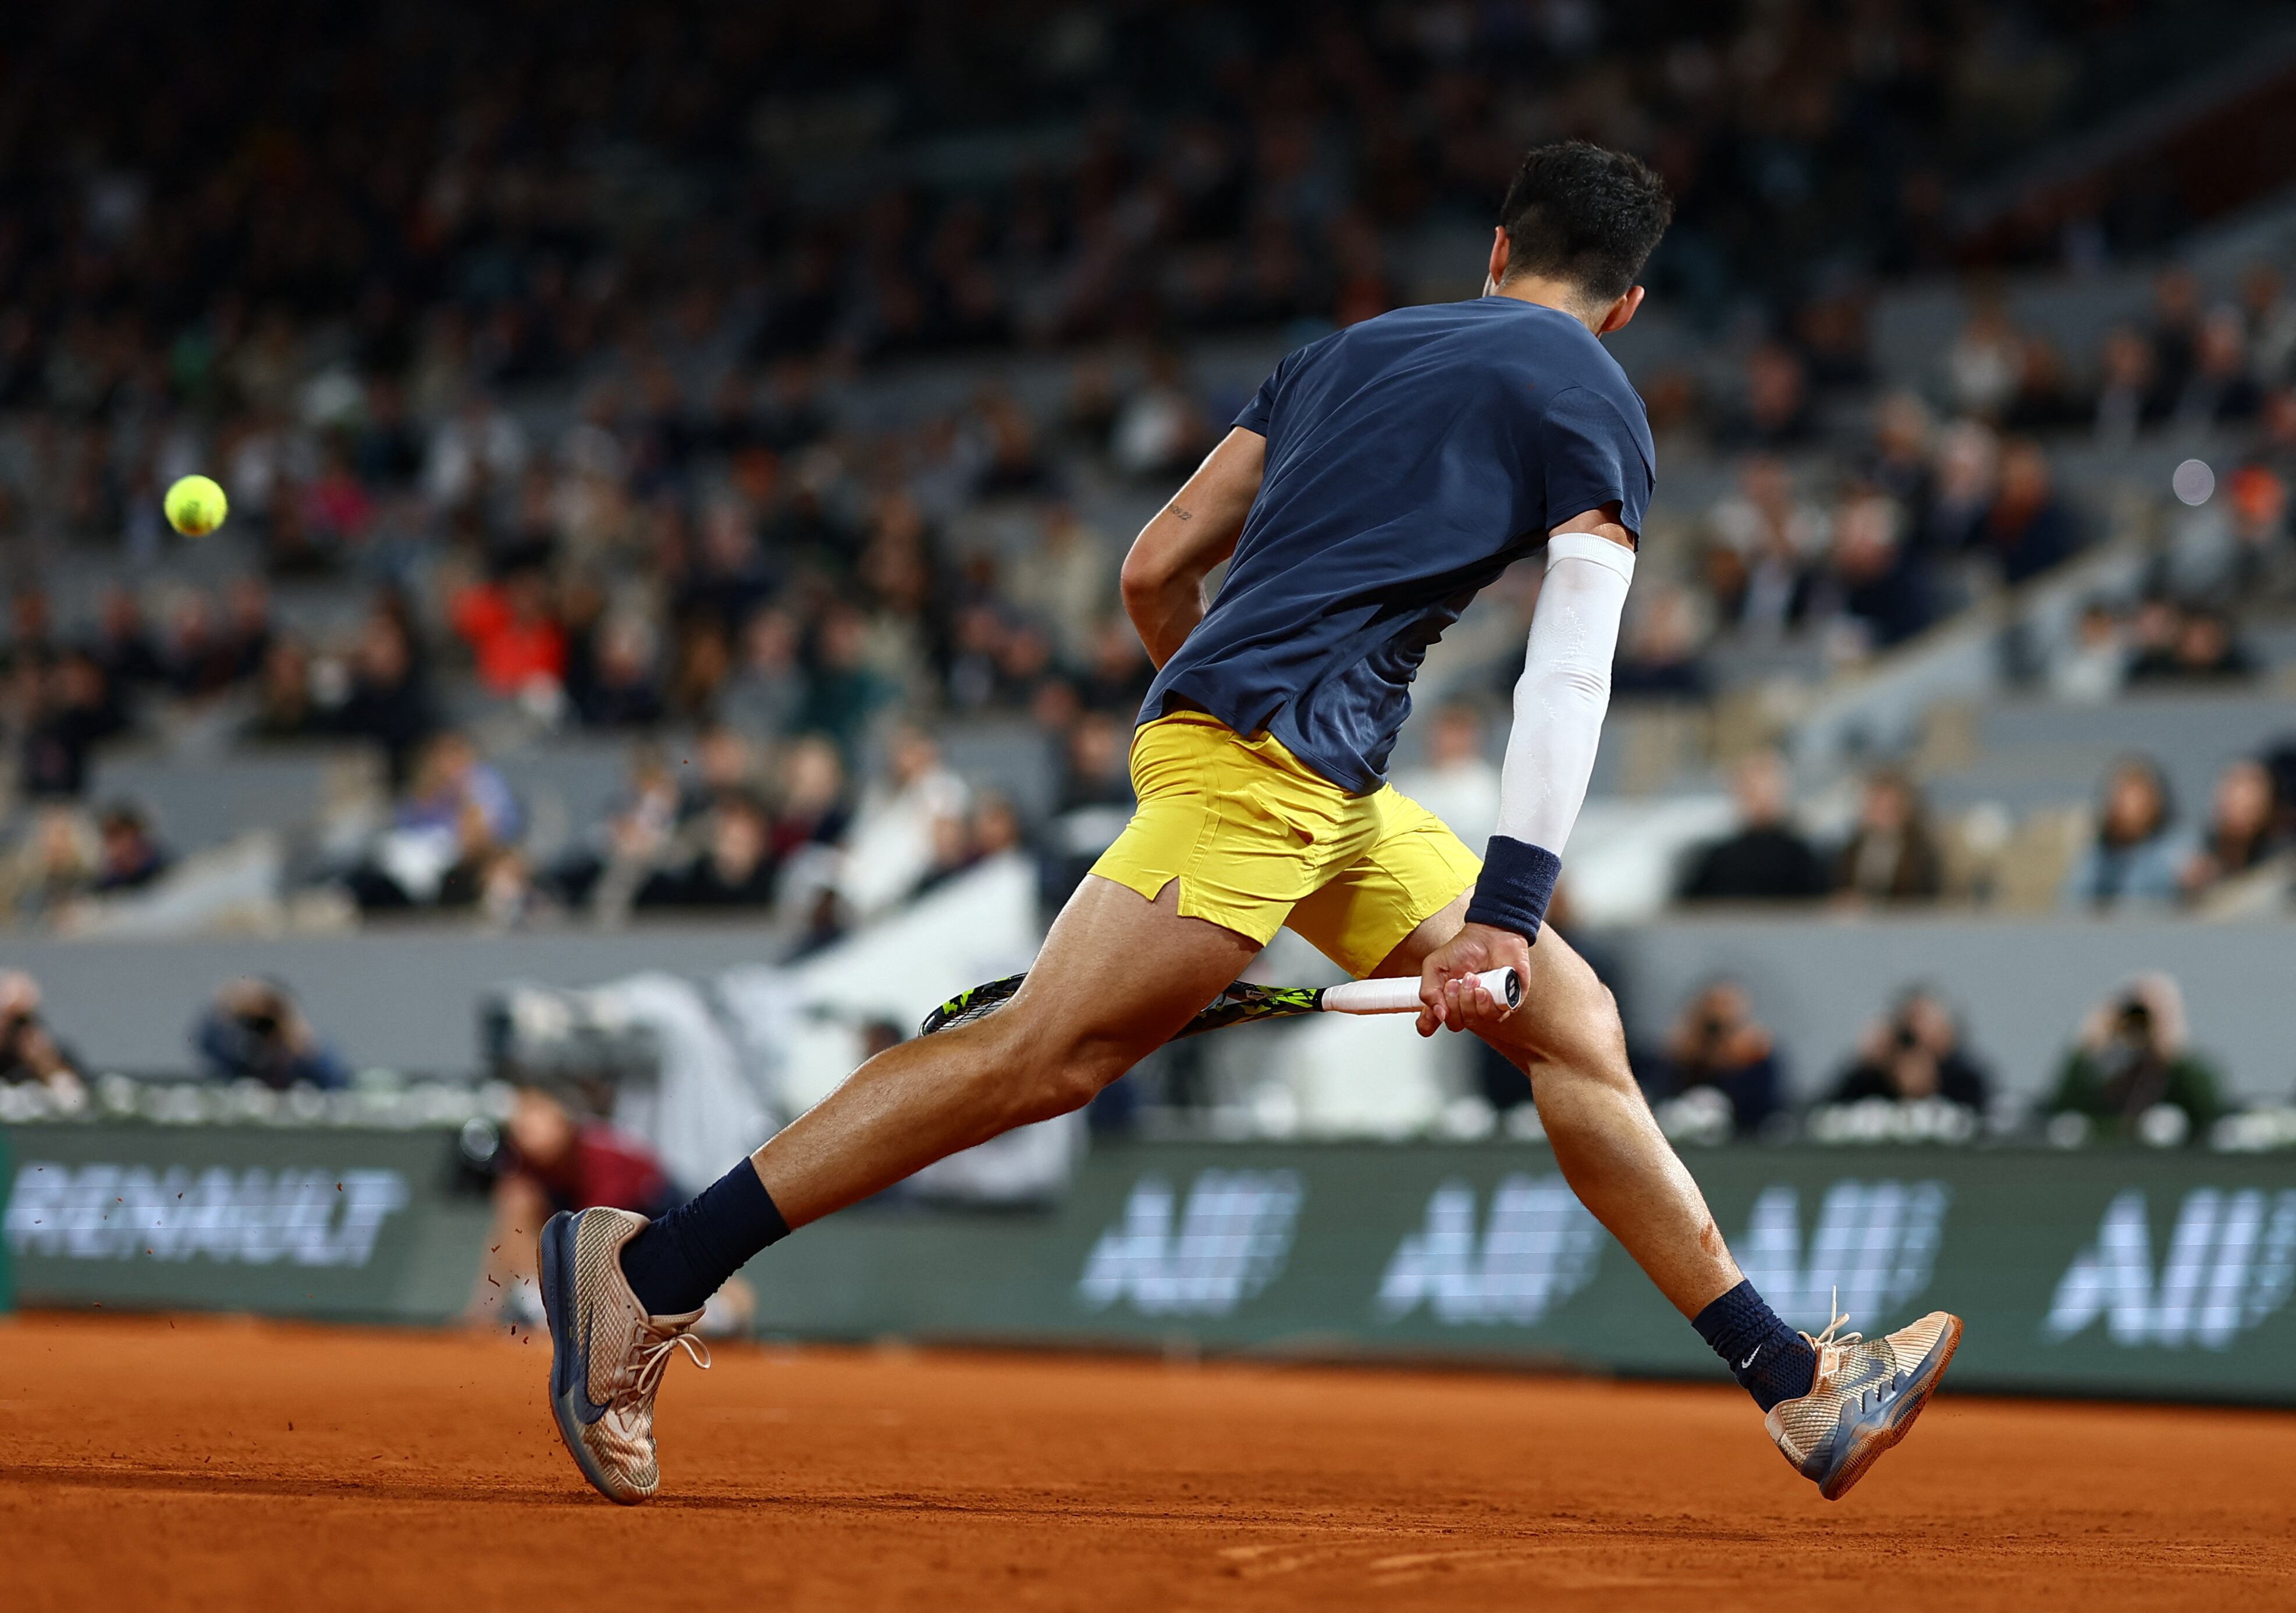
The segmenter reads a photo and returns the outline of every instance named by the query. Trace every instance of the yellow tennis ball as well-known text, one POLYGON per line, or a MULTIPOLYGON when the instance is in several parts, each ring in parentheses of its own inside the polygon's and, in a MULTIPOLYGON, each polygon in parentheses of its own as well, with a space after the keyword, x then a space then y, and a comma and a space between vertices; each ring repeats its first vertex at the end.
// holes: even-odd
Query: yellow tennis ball
POLYGON ((194 537, 212 531, 224 522, 228 510, 225 492, 216 481, 203 475, 190 475, 178 479, 167 491, 162 506, 168 522, 180 534, 194 537))

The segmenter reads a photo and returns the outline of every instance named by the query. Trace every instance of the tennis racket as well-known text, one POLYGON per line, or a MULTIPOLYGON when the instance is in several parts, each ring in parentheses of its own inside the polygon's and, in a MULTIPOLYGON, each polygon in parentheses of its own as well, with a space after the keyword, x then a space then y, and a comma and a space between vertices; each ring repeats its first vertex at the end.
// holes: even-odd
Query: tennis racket
MULTIPOLYGON (((1175 1035, 1177 1039, 1240 1024, 1323 1012, 1369 1015, 1415 1012, 1422 1007, 1417 977, 1362 979, 1325 987, 1302 988, 1269 987, 1240 981, 1227 987, 1175 1035)), ((935 1009, 923 1019, 919 1035, 929 1035, 980 1019, 1001 1007, 1015 995, 1026 976, 1016 974, 964 991, 935 1009)), ((1504 967, 1473 976, 1495 999, 1503 998, 1511 1009, 1521 1002, 1521 979, 1512 967, 1504 967)))

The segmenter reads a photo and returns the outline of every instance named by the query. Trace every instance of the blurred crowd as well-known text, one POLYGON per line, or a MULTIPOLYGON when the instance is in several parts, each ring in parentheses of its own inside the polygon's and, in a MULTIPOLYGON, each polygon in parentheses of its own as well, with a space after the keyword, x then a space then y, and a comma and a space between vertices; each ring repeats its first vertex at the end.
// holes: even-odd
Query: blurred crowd
MULTIPOLYGON (((1818 903, 1888 908, 1986 897, 1987 858, 2001 852, 1997 809, 1975 808, 1956 823, 1939 821, 1910 774, 1892 766, 1874 770, 1862 782, 1848 831, 1830 844, 1806 831, 1796 816, 1791 773, 1776 752, 1763 750, 1742 758, 1731 775, 1736 823, 1728 834, 1694 847, 1675 895, 1684 903, 1818 903)), ((2277 904, 2296 888, 2296 734, 2224 765, 2203 811, 2191 822, 2180 818, 2170 782, 2159 764, 2139 754, 2123 757, 2108 770, 2061 871, 2059 905, 2070 913, 2201 909, 2244 886, 2259 887, 2277 904)))
MULTIPOLYGON (((660 5, 640 14, 589 6, 402 4, 377 12, 262 3, 235 8, 226 28, 180 8, 117 3, 110 28, 50 13, 20 19, 6 63, 0 243, 0 407, 43 397, 83 416, 109 414, 113 392, 236 394, 258 410, 286 407, 297 350, 324 321, 365 367, 406 373, 418 407, 440 351, 467 356, 489 387, 563 374, 656 318, 689 340, 738 318, 757 356, 831 350, 848 356, 1378 312, 1396 292, 1382 238, 1433 217, 1483 221, 1526 144, 1571 133, 1646 151, 1679 201, 1660 277, 1711 307, 1746 286, 1789 291, 1815 274, 1943 267, 1963 249, 1947 216, 1953 186, 2143 90, 2236 49, 2264 7, 2132 2, 2103 8, 2028 4, 2000 16, 1913 0, 1712 7, 1670 0, 1156 6, 1136 0, 1056 10, 1035 4, 660 5)), ((2140 180, 2095 197, 2079 235, 2091 254, 2152 247, 2181 224, 2175 199, 2140 180)))
MULTIPOLYGON (((1726 977, 1692 990, 1657 1041, 1629 1048, 1636 1075, 1669 1132, 1688 1140, 1972 1141, 1983 1135, 2041 1139, 2063 1146, 2118 1140, 2170 1146, 2207 1142, 2216 1124, 2237 1109, 2216 1061, 2195 1046, 2180 985, 2169 975, 2149 970, 2119 983, 2083 1014, 2033 1101, 2010 1099, 1989 1059, 1973 1044, 1948 994, 1932 984, 1912 985, 1887 1004, 1816 1085, 1800 1084, 1745 986, 1726 977)), ((656 1213, 685 1196, 652 1149, 603 1120, 614 1109, 613 1083, 600 1077, 540 1077, 521 1074, 517 1103, 483 1166, 507 1186, 497 1209, 529 1216, 602 1202, 656 1213)), ((350 1069, 278 979, 241 977, 225 982, 188 1031, 189 1067, 210 1081, 258 1085, 275 1093, 342 1089, 350 1069)), ((86 1111, 94 1071, 47 1021, 38 983, 20 970, 0 970, 0 1086, 43 1088, 45 1114, 86 1111)), ((1530 1102, 1530 1086, 1513 1068, 1495 1058, 1478 1067, 1483 1098, 1502 1113, 1530 1102)), ((900 1040, 899 1027, 871 1026, 882 1046, 900 1040)), ((1167 1104, 1197 1101, 1169 1086, 1160 1089, 1167 1104)), ((1135 1124, 1141 1093, 1131 1092, 1122 1117, 1135 1124)))
POLYGON ((1686 999, 1659 1045, 1636 1051, 1636 1074, 1669 1127, 1708 1141, 1808 1134, 1832 1142, 1972 1141, 1984 1131, 2014 1134, 2026 1121, 2054 1145, 2075 1146, 2093 1141, 2128 1141, 2165 1147, 2200 1142, 2234 1109, 2214 1061, 2194 1046, 2181 989, 2175 978, 2157 971, 2137 974, 2103 996, 2084 1015, 2030 1115, 2004 1103, 1990 1062, 1972 1044, 1948 997, 1930 985, 1910 987, 1874 1020, 1808 1106, 1797 1103, 1781 1051, 1742 984, 1726 978, 1708 983, 1686 999))
POLYGON ((1902 643, 1980 594, 2040 577, 2104 536, 2098 500, 2067 484, 2057 461, 2072 454, 2109 461, 2143 442, 2185 443, 2224 468, 2196 461, 2177 496, 2207 509, 2169 534, 2138 595, 2095 601, 2073 651, 2033 671, 2070 699, 2105 699, 2129 681, 2250 678, 2260 669, 2239 643, 2240 610, 2296 601, 2296 541, 2289 498, 2296 462, 2296 303, 2274 267, 2259 262, 2244 276, 2238 299, 2212 304, 2186 268, 2161 273, 2145 319, 2100 332, 2095 350, 2067 356, 2046 335, 2018 325, 1999 291, 1974 283, 1964 328, 1919 387, 1880 386, 1856 297, 1833 299, 1818 346, 1807 328, 1752 348, 1734 380, 1669 368, 1644 381, 1665 459, 1722 457, 1731 482, 1688 533, 1671 533, 1672 574, 1641 590, 1621 656, 1621 693, 1680 697, 1711 687, 1700 651, 1715 641, 1757 646, 1810 635, 1838 664, 1902 643))
MULTIPOLYGON (((2296 302, 2261 268, 2221 306, 2181 269, 2162 274, 2145 317, 2066 354, 1975 279, 1965 326, 1928 376, 1883 377, 1868 328, 1877 284, 1962 262, 1946 211, 1955 184, 2240 37, 2241 6, 2194 29, 2186 6, 2023 7, 2005 21, 1921 3, 1719 8, 1529 0, 1487 5, 931 7, 591 10, 242 7, 226 42, 186 13, 127 4, 120 30, 27 17, 4 61, 0 130, 0 733, 20 804, 0 860, 0 919, 51 921, 165 881, 203 847, 167 843, 166 803, 90 795, 102 746, 196 729, 266 747, 360 743, 383 757, 388 798, 298 869, 370 913, 450 907, 504 922, 668 908, 770 909, 816 938, 1022 841, 1078 845, 1032 819, 1124 804, 1123 736, 1150 671, 1112 585, 1126 528, 1214 439, 1250 385, 1210 356, 1223 332, 1274 352, 1415 297, 1472 291, 1472 262, 1421 264, 1412 244, 1487 219, 1526 143, 1579 133, 1645 151, 1680 203, 1652 283, 1727 362, 1641 376, 1667 461, 1717 468, 1720 495, 1653 521, 1617 673, 1621 700, 1716 692, 1718 649, 1816 641, 1843 660, 1899 645, 1994 584, 2038 577, 2101 534, 2061 457, 2199 431, 2234 448, 2211 520, 2139 598, 2098 600, 2046 676, 2066 699, 2103 699, 2131 682, 2254 676, 2238 610, 2288 584, 2296 302), (505 711, 535 732, 631 736, 622 804, 546 848, 489 751, 505 711), (980 717, 1028 728, 1057 759, 1057 800, 1029 805, 966 787, 907 722, 980 717), (158 510, 166 485, 198 469, 227 486, 232 520, 193 567, 158 510), (983 359, 890 405, 872 387, 947 353, 983 359), (1021 386, 982 356, 1048 355, 1050 385, 1021 386)), ((1805 866, 1701 870, 1695 896, 1923 889, 1873 840, 1805 866)), ((2074 231, 2084 266, 2155 245, 2180 225, 2172 199, 2112 192, 2074 231)))

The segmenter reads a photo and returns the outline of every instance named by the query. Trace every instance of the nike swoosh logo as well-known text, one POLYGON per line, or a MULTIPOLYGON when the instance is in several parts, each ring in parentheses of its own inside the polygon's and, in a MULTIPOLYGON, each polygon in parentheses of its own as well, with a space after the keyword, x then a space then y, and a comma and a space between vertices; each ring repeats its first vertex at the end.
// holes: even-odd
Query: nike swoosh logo
POLYGON ((603 1416, 608 1407, 591 1399, 587 1388, 592 1332, 594 1318, 594 1312, 586 1312, 581 1347, 577 1361, 578 1404, 576 1410, 578 1419, 586 1425, 594 1424, 603 1416))
POLYGON ((1760 1353, 1761 1347, 1758 1346, 1755 1350, 1737 1364, 1737 1370, 1742 1371, 1747 1370, 1760 1353))
POLYGON ((570 1349, 573 1344, 570 1331, 569 1345, 572 1356, 569 1375, 576 1390, 574 1409, 578 1421, 586 1426, 596 1423, 609 1408, 591 1399, 588 1391, 589 1369, 595 1314, 594 1307, 582 1306, 574 1273, 578 1265, 572 1257, 578 1231, 578 1218, 574 1227, 569 1228, 565 1239, 568 1271, 562 1287, 568 1304, 580 1308, 582 1323, 578 1351, 570 1349))

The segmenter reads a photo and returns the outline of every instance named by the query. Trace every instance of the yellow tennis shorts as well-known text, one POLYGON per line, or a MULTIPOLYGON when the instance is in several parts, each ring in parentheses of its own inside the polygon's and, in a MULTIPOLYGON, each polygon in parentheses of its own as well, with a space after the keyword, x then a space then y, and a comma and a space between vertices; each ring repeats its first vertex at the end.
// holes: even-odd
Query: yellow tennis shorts
POLYGON ((1365 977, 1419 924, 1473 886, 1481 863, 1438 817, 1389 786, 1367 796, 1353 796, 1311 770, 1271 735, 1240 736, 1210 715, 1181 710, 1140 727, 1131 750, 1131 774, 1138 805, 1127 828, 1091 870, 1154 901, 1174 879, 1180 882, 1179 912, 1239 931, 1265 946, 1286 924, 1354 977, 1365 977))

